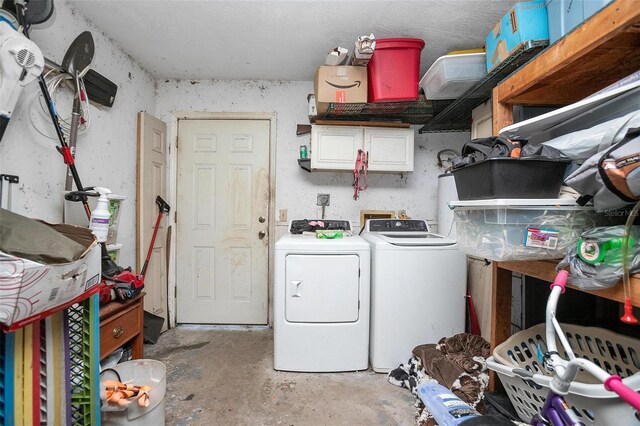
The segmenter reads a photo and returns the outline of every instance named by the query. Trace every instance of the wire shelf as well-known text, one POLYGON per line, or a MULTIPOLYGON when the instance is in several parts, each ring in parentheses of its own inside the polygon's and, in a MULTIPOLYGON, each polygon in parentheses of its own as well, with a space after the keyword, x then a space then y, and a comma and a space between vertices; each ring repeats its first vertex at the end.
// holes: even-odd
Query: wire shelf
POLYGON ((339 120, 360 121, 399 121, 412 124, 423 124, 448 105, 452 101, 428 101, 422 94, 417 100, 413 101, 369 103, 330 103, 327 111, 325 115, 319 118, 339 120))
POLYGON ((471 130, 471 113, 473 109, 491 97, 492 91, 497 84, 540 53, 548 45, 548 41, 530 41, 523 44, 520 48, 461 96, 452 102, 440 112, 426 120, 426 124, 420 129, 418 133, 438 132, 467 131, 471 130))

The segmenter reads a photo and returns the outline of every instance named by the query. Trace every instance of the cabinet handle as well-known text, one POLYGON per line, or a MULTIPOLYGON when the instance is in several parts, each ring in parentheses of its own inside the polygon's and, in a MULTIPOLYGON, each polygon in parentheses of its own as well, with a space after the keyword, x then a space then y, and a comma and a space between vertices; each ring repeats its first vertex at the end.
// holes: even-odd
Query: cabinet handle
POLYGON ((117 326, 112 330, 113 337, 117 339, 118 338, 123 334, 124 330, 125 329, 121 326, 117 326))

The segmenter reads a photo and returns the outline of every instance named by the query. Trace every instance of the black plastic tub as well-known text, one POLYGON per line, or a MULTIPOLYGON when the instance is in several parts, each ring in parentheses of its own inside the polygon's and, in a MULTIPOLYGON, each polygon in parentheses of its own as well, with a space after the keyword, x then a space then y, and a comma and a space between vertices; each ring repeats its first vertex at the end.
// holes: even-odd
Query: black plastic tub
POLYGON ((551 199, 557 198, 563 181, 565 170, 571 160, 559 159, 521 158, 490 158, 452 171, 454 176, 459 200, 467 200, 513 198, 532 198, 536 199, 547 198, 551 199))

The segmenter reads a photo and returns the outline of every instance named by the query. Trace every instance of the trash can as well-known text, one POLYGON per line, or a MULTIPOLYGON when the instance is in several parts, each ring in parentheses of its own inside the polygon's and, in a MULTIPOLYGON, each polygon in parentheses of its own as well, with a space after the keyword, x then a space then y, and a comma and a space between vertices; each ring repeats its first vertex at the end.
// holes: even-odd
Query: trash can
MULTIPOLYGON (((109 404, 105 401, 104 386, 101 385, 101 399, 102 405, 101 412, 103 425, 164 425, 164 399, 166 388, 166 367, 161 361, 148 359, 139 359, 118 364, 112 368, 120 375, 119 380, 125 384, 133 384, 137 386, 147 386, 151 388, 148 393, 150 403, 148 407, 140 407, 136 400, 126 406, 122 406, 109 404)), ((101 376, 101 380, 110 379, 118 380, 106 370, 101 376)))

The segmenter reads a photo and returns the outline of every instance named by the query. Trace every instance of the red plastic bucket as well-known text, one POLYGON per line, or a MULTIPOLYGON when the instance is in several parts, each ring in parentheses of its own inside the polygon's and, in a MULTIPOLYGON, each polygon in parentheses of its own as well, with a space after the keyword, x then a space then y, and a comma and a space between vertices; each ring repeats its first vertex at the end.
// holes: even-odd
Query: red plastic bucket
POLYGON ((376 40, 376 47, 368 66, 368 94, 369 102, 380 102, 414 100, 418 98, 418 88, 421 51, 425 44, 423 40, 411 38, 389 38, 376 40))

